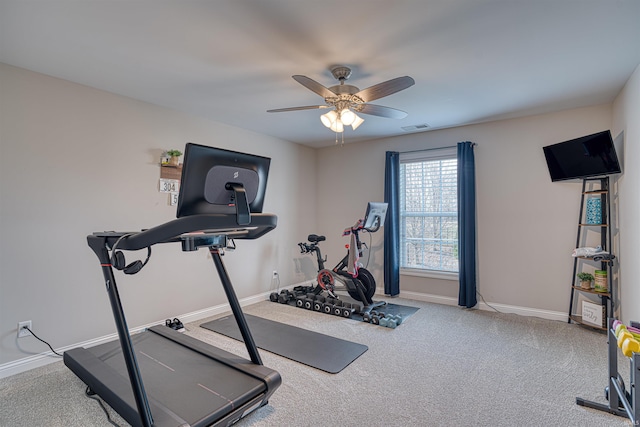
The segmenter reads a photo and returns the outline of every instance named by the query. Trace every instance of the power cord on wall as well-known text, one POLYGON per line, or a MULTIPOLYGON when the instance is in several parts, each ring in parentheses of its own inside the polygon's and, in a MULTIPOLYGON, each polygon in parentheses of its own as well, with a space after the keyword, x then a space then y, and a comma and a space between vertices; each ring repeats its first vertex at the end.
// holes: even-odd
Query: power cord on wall
POLYGON ((484 304, 489 307, 495 311, 499 313, 503 313, 501 311, 492 306, 486 302, 484 298, 480 293, 481 292, 476 291, 477 295, 480 296, 481 299, 484 304))
POLYGON ((27 326, 23 326, 23 329, 25 329, 29 331, 36 339, 46 344, 51 350, 54 354, 60 357, 63 357, 63 355, 55 351, 51 345, 47 342, 40 338, 27 326))
MULTIPOLYGON (((115 426, 120 427, 119 425, 112 420, 109 413, 105 407, 103 403, 99 398, 95 396, 96 393, 91 390, 88 385, 85 391, 86 396, 92 399, 97 401, 104 412, 110 424, 115 426)), ((42 342, 45 343, 56 356, 63 357, 63 355, 55 351, 51 345, 46 341, 37 336, 28 326, 23 326, 23 328, 30 332, 33 337, 42 342)))

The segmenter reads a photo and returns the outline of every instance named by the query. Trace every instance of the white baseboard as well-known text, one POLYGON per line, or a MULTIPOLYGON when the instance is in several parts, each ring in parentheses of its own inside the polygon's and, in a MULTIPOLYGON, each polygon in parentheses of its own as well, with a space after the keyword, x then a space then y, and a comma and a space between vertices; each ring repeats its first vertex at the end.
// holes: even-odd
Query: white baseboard
MULTIPOLYGON (((56 356, 50 351, 30 356, 0 365, 0 379, 4 378, 55 362, 60 361, 60 357, 56 356)), ((177 316, 183 323, 188 323, 230 311, 230 305, 226 303, 189 313, 177 316)), ((108 335, 78 343, 55 349, 59 353, 79 347, 88 348, 117 339, 117 333, 113 333, 108 335)), ((265 293, 245 298, 240 301, 241 306, 246 306, 267 300, 270 292, 265 293)), ((130 333, 135 334, 155 325, 164 324, 164 320, 129 329, 130 333)))
MULTIPOLYGON (((516 314, 526 316, 537 317, 550 320, 561 321, 567 321, 568 317, 567 313, 526 307, 508 305, 496 303, 491 303, 479 302, 478 309, 486 311, 498 311, 504 313, 516 314)), ((407 291, 401 291, 399 296, 403 298, 446 305, 458 306, 458 302, 457 298, 407 291)))
MULTIPOLYGON (((61 360, 50 351, 38 354, 0 365, 0 379, 52 363, 61 360)), ((567 321, 567 313, 494 303, 488 304, 481 302, 478 306, 480 310, 494 311, 494 308, 501 312, 538 317, 551 320, 567 321)), ((178 316, 183 323, 189 323, 230 311, 230 305, 226 303, 178 316)), ((402 291, 399 296, 403 298, 446 305, 457 306, 457 298, 407 291, 402 291)), ((58 353, 78 347, 91 347, 117 339, 117 333, 107 335, 79 343, 56 349, 58 353)), ((267 300, 271 291, 245 298, 240 301, 241 306, 246 306, 267 300)), ((157 324, 164 324, 164 320, 129 329, 131 334, 137 333, 157 324)), ((307 282, 286 286, 282 286, 278 289, 291 289, 298 285, 308 286, 307 282)))

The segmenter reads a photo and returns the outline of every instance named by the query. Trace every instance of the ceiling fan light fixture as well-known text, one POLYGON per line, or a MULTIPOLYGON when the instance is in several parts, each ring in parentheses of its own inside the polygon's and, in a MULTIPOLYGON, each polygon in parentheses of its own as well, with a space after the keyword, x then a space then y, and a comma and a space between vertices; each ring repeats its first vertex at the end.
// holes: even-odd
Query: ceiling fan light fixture
POLYGON ((333 122, 330 128, 333 131, 337 133, 341 133, 344 131, 344 127, 342 122, 339 120, 335 120, 337 121, 333 122))
POLYGON ((334 110, 332 110, 327 113, 320 116, 320 119, 323 125, 328 128, 331 128, 338 118, 338 113, 334 110))
POLYGON ((364 119, 363 119, 354 113, 355 118, 352 124, 351 125, 354 131, 355 130, 364 122, 364 119))
POLYGON ((365 121, 355 112, 387 118, 402 119, 408 116, 406 112, 392 108, 371 104, 370 102, 393 94, 406 89, 415 84, 414 79, 408 76, 404 76, 385 81, 361 90, 355 86, 345 83, 351 74, 351 68, 341 65, 337 65, 330 68, 333 77, 339 81, 338 85, 327 87, 306 76, 294 74, 293 79, 310 90, 323 98, 325 103, 321 105, 313 105, 266 110, 269 112, 286 112, 300 110, 331 109, 327 113, 320 116, 321 123, 336 133, 336 141, 337 143, 337 133, 344 133, 344 126, 352 126, 354 131, 365 121))
POLYGON ((357 117, 357 115, 352 111, 348 108, 344 108, 340 113, 340 120, 343 124, 347 126, 352 125, 355 121, 357 117))

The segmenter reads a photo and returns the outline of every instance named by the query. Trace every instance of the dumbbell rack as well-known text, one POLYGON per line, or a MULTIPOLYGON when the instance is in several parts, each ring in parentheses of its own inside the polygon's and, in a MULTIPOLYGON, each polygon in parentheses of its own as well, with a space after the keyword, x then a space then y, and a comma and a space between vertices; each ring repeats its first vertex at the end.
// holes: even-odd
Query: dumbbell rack
POLYGON ((358 303, 356 304, 346 303, 341 300, 314 294, 315 293, 308 293, 308 294, 296 297, 295 302, 296 307, 323 313, 330 314, 347 318, 350 318, 352 314, 360 311, 358 303))
MULTIPOLYGON (((608 333, 608 367, 609 371, 608 400, 608 405, 582 399, 578 397, 576 400, 577 405, 588 407, 610 413, 615 415, 629 418, 631 425, 640 425, 640 408, 638 404, 638 392, 635 387, 640 383, 640 353, 633 353, 630 359, 630 385, 629 390, 625 390, 624 383, 619 379, 618 366, 618 353, 617 340, 613 326, 614 319, 609 317, 608 322, 609 326, 608 333)), ((631 322, 631 326, 640 327, 640 322, 631 322)))
POLYGON ((386 315, 385 313, 374 311, 363 313, 361 304, 345 302, 336 298, 326 297, 317 293, 295 294, 288 290, 284 290, 279 294, 273 292, 270 296, 270 301, 291 305, 308 310, 346 318, 353 318, 353 315, 361 315, 364 322, 382 326, 394 329, 402 323, 402 316, 386 315))

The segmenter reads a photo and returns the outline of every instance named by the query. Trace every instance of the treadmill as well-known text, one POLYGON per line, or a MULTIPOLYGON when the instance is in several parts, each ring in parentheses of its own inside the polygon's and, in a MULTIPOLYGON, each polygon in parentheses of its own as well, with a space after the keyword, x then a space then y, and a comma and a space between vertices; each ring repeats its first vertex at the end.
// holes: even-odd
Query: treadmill
POLYGON ((282 382, 279 373, 264 366, 221 257, 227 249, 235 248, 235 239, 257 239, 277 227, 277 216, 261 213, 270 159, 258 156, 187 143, 181 179, 177 219, 139 232, 96 232, 87 237, 88 244, 99 259, 119 339, 89 348, 75 348, 64 353, 64 363, 92 390, 133 426, 230 426, 265 403, 282 382), (183 251, 195 251, 202 247, 208 247, 229 303, 245 343, 249 359, 238 356, 192 338, 163 325, 154 326, 138 334, 130 335, 114 276, 114 270, 121 270, 126 274, 135 274, 149 262, 152 245, 180 243, 183 251), (125 265, 123 251, 147 250, 147 259, 125 265))

